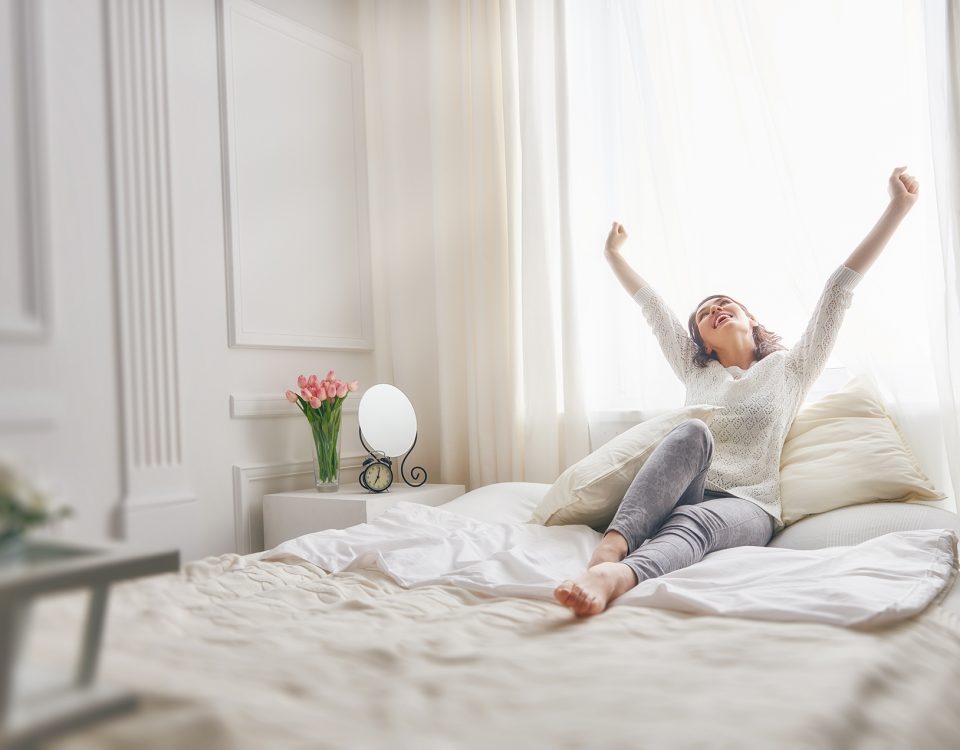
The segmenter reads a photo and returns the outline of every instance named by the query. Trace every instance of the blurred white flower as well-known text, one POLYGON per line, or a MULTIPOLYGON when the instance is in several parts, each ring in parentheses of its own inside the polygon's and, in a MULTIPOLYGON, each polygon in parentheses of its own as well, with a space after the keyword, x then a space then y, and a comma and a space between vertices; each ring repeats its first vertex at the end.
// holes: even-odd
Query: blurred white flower
POLYGON ((70 514, 72 510, 65 505, 51 512, 51 491, 47 484, 36 480, 24 470, 20 461, 10 455, 0 455, 0 541, 17 537, 31 527, 43 525, 70 514))

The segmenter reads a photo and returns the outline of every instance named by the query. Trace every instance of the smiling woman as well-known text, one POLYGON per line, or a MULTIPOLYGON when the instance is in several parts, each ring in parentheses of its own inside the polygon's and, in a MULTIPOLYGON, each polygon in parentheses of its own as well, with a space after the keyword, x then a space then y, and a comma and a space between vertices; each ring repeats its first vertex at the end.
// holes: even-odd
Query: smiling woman
POLYGON ((640 306, 670 366, 686 388, 685 406, 710 404, 723 407, 708 425, 700 419, 687 419, 663 438, 636 474, 581 578, 564 580, 554 591, 555 599, 583 617, 603 612, 609 602, 644 580, 693 564, 713 551, 739 546, 765 546, 785 525, 781 516, 779 465, 784 440, 801 403, 826 364, 857 285, 913 202, 916 181, 897 168, 891 176, 891 207, 861 245, 828 278, 804 333, 790 350, 779 344, 780 336, 766 330, 745 306, 727 295, 710 295, 698 304, 688 319, 689 336, 664 300, 627 262, 620 251, 629 236, 622 224, 613 221, 603 254, 623 287, 640 306), (709 366, 714 358, 722 366, 709 366))
POLYGON ((706 367, 711 360, 718 360, 724 367, 737 366, 745 370, 774 351, 785 350, 780 336, 764 327, 743 304, 727 296, 711 295, 700 302, 688 319, 689 334, 697 346, 692 360, 700 368, 706 367))

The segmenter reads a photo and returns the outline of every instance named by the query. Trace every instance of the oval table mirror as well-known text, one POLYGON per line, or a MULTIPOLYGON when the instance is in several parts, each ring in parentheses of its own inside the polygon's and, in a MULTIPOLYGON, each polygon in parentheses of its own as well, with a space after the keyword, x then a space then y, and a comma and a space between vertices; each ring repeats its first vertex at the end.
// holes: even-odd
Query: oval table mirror
POLYGON ((367 389, 361 399, 358 409, 358 417, 360 437, 362 443, 373 458, 364 462, 365 469, 361 473, 361 485, 368 463, 379 462, 391 467, 390 458, 406 454, 401 465, 401 476, 406 483, 412 486, 421 486, 426 480, 426 473, 422 467, 412 467, 411 478, 417 479, 419 471, 424 477, 417 483, 409 481, 404 474, 405 460, 415 445, 417 438, 417 420, 412 404, 401 390, 390 384, 381 383, 367 389))

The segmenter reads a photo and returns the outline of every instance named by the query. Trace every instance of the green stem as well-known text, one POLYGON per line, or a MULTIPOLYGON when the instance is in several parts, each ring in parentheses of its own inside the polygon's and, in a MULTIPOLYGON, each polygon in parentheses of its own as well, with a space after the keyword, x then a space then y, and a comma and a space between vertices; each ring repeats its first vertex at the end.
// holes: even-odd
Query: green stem
POLYGON ((317 461, 318 481, 323 482, 333 482, 338 480, 339 458, 338 442, 341 423, 341 411, 342 399, 338 399, 336 403, 324 402, 319 409, 310 409, 308 415, 311 427, 317 461))

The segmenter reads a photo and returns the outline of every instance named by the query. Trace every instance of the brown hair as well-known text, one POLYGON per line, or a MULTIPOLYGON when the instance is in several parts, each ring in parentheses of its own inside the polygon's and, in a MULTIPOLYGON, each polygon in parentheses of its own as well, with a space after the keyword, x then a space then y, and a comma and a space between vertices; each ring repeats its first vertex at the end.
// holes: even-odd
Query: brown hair
MULTIPOLYGON (((694 361, 697 366, 702 368, 707 366, 710 360, 720 361, 715 351, 708 354, 696 323, 695 316, 701 305, 708 300, 715 298, 724 297, 735 303, 745 312, 747 316, 756 320, 750 311, 741 303, 728 295, 714 294, 703 299, 695 307, 688 320, 688 327, 690 335, 696 345, 697 350, 694 356, 694 361)), ((757 325, 753 328, 754 354, 757 362, 776 350, 787 350, 781 343, 781 336, 767 329, 757 321, 757 325)))

